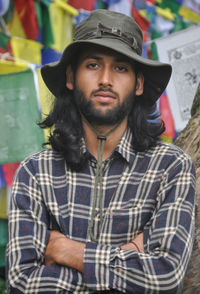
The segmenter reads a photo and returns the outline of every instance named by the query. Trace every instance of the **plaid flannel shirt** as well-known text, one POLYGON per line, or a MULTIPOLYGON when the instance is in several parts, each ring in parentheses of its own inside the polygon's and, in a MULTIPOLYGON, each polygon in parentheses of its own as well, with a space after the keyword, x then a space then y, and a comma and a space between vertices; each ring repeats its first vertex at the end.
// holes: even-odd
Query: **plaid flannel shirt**
MULTIPOLYGON (((109 159, 104 162, 103 173, 103 195, 101 200, 98 196, 92 229, 94 234, 98 239, 97 243, 91 241, 88 229, 91 216, 96 160, 91 156, 80 171, 76 172, 69 168, 60 154, 50 149, 44 150, 23 161, 14 180, 9 218, 9 241, 7 247, 8 293, 105 293, 180 293, 192 249, 194 233, 195 170, 191 159, 181 150, 175 146, 161 142, 154 147, 145 152, 135 152, 131 145, 132 134, 127 130, 109 159), (51 229, 58 230, 69 238, 86 243, 84 255, 84 270, 83 274, 71 268, 57 264, 50 266, 44 266, 44 253, 48 241, 49 233, 51 229), (144 252, 139 253, 134 250, 120 250, 120 245, 130 242, 140 232, 144 232, 144 252), (102 200, 103 208, 103 221, 100 226, 99 208, 102 200)), ((87 152, 84 143, 82 149, 87 152)))

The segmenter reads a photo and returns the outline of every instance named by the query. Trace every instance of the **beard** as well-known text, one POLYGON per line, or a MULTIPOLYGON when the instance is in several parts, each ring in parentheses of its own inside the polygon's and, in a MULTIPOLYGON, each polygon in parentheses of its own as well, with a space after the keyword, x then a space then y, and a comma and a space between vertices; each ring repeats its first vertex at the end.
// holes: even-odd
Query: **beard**
MULTIPOLYGON (((109 109, 105 112, 103 112, 94 106, 92 100, 87 100, 83 92, 76 86, 75 86, 74 90, 74 94, 75 100, 79 110, 84 117, 86 118, 88 122, 95 125, 104 126, 114 125, 121 121, 126 117, 128 116, 132 109, 135 99, 135 89, 125 97, 123 103, 118 102, 118 105, 111 109, 109 109)), ((119 95, 111 90, 109 90, 113 93, 114 93, 118 100, 119 102, 119 95)), ((105 89, 99 89, 95 92, 101 91, 105 91, 105 89)), ((92 96, 93 92, 91 95, 92 96)))

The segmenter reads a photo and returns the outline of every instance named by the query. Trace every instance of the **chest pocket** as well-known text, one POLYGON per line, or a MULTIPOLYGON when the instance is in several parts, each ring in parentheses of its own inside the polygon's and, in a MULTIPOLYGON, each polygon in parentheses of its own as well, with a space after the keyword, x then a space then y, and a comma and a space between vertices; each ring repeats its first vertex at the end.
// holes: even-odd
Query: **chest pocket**
POLYGON ((151 200, 145 199, 133 199, 133 195, 131 199, 121 202, 111 202, 105 214, 102 229, 101 236, 102 240, 108 244, 117 245, 125 244, 131 240, 134 236, 140 232, 142 232, 145 225, 151 217, 155 208, 155 202, 151 200))

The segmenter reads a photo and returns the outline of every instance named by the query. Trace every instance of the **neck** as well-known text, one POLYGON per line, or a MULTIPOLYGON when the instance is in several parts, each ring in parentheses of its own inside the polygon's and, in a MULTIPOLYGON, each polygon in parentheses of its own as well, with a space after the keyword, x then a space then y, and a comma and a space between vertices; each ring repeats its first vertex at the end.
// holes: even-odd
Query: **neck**
MULTIPOLYGON (((121 122, 121 123, 111 134, 107 136, 104 147, 103 158, 103 160, 107 159, 110 156, 114 149, 117 145, 122 137, 127 127, 127 118, 121 122)), ((83 119, 82 121, 84 132, 84 136, 87 147, 90 153, 96 158, 97 158, 97 143, 98 145, 97 135, 83 119)), ((98 131, 99 135, 103 136, 116 126, 115 125, 109 126, 103 126, 93 125, 94 128, 98 131)))

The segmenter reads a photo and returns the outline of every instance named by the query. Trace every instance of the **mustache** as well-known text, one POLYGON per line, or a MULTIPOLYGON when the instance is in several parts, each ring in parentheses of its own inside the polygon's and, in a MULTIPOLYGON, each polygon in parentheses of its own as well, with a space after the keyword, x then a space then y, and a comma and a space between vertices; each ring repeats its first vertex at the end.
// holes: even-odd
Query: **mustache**
POLYGON ((117 99, 119 99, 119 94, 111 89, 109 88, 100 88, 96 90, 94 90, 91 92, 91 96, 92 96, 98 93, 99 92, 107 92, 105 93, 109 92, 113 94, 115 96, 116 96, 117 99))

